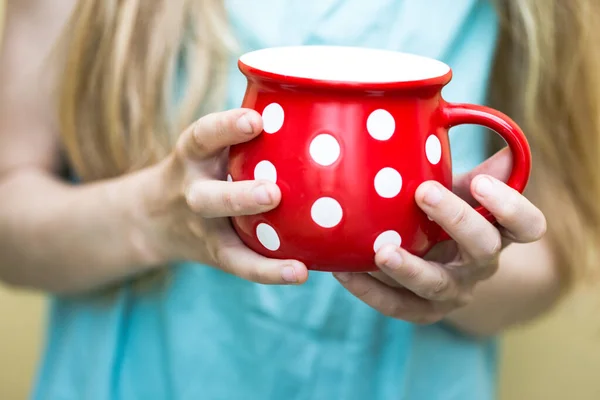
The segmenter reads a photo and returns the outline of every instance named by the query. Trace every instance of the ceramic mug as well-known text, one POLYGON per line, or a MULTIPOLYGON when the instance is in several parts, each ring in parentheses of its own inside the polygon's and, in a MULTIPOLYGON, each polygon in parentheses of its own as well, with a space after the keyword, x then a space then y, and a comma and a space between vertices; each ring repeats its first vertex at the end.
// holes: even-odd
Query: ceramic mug
MULTIPOLYGON (((448 103, 442 98, 441 90, 451 80, 452 72, 449 66, 439 61, 410 54, 366 48, 326 46, 299 46, 262 49, 242 55, 237 63, 248 82, 242 106, 262 113, 264 130, 256 139, 230 148, 228 180, 267 180, 277 183, 282 193, 282 201, 276 209, 263 214, 232 218, 234 228, 244 243, 253 250, 268 257, 301 260, 311 270, 364 272, 375 270, 374 257, 376 251, 385 244, 397 245, 421 257, 439 242, 449 238, 417 205, 414 198, 417 187, 426 180, 435 180, 452 189, 452 168, 448 129, 459 124, 478 124, 494 130, 506 141, 513 154, 513 166, 507 184, 519 192, 523 191, 529 178, 531 163, 530 150, 524 134, 510 118, 495 110, 477 105, 448 103)), ((478 211, 494 223, 489 212, 479 206, 478 211)))

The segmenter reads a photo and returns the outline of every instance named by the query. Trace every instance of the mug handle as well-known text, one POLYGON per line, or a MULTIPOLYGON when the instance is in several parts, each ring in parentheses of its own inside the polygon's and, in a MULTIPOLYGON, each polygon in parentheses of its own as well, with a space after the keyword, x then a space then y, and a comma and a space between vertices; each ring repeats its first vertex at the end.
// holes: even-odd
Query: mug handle
MULTIPOLYGON (((464 124, 472 124, 484 126, 496 132, 505 140, 513 155, 513 163, 511 172, 506 184, 522 194, 529 180, 531 169, 531 154, 528 142, 524 134, 517 124, 508 116, 498 111, 488 107, 470 104, 450 103, 444 103, 442 110, 443 125, 448 129, 452 127, 464 124)), ((482 206, 479 206, 474 209, 481 214, 485 219, 495 224, 496 220, 494 216, 482 206)), ((443 231, 441 239, 442 241, 451 239, 447 233, 443 231)))

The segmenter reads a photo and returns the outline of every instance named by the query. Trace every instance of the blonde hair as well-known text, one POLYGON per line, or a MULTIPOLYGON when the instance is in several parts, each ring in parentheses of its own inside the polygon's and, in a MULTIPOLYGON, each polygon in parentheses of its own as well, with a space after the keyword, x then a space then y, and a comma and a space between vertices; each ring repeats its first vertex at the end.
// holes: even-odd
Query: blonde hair
MULTIPOLYGON (((218 94, 227 70, 226 63, 231 43, 223 0, 89 0, 78 2, 64 39, 66 59, 61 85, 60 119, 64 144, 69 161, 80 178, 90 180, 112 177, 155 163, 169 153, 179 132, 202 112, 218 105, 218 94), (186 66, 186 84, 177 94, 177 72, 180 65, 186 66)), ((497 3, 503 23, 503 33, 498 47, 491 91, 493 104, 513 117, 522 125, 532 145, 534 164, 530 195, 549 216, 549 237, 567 281, 583 280, 597 259, 594 251, 600 237, 600 181, 598 163, 600 156, 600 46, 600 36, 594 24, 600 15, 600 5, 594 0, 507 0, 497 3)))
POLYGON ((499 8, 503 21, 503 35, 498 46, 491 91, 492 104, 515 118, 524 128, 532 149, 534 167, 527 194, 548 216, 548 238, 567 288, 573 283, 594 282, 599 274, 596 265, 600 260, 597 249, 600 242, 600 109, 600 33, 595 25, 600 15, 600 3, 594 0, 513 0, 500 2, 499 8))
POLYGON ((81 179, 92 180, 117 176, 156 163, 170 152, 180 131, 202 112, 217 106, 226 75, 228 52, 233 45, 228 30, 223 2, 218 0, 89 0, 78 2, 64 36, 62 49, 66 55, 61 84, 60 121, 64 146, 71 164, 81 179), (185 70, 185 86, 178 80, 181 69, 185 70))

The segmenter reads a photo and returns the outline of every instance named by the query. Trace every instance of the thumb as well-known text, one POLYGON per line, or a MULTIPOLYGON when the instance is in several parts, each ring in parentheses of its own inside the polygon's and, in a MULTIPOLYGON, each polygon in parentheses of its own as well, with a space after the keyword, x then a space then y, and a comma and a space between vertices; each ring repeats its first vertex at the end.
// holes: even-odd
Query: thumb
POLYGON ((198 160, 206 159, 220 153, 226 148, 233 145, 249 141, 261 133, 263 125, 261 116, 256 111, 247 109, 236 109, 227 111, 209 114, 201 118, 187 128, 181 135, 178 140, 176 147, 178 154, 184 158, 198 160))
POLYGON ((489 158, 467 173, 459 175, 454 178, 453 189, 454 193, 466 201, 471 205, 476 205, 477 201, 472 197, 470 188, 472 180, 479 175, 483 174, 491 176, 501 181, 505 182, 508 180, 512 167, 513 160, 511 151, 507 146, 489 158))

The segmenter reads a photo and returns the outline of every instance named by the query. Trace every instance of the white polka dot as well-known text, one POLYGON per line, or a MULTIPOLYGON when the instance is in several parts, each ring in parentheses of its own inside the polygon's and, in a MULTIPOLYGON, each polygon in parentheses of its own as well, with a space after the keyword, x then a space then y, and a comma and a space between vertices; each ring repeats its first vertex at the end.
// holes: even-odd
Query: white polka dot
POLYGON ((256 165, 254 172, 254 180, 266 180, 271 182, 276 183, 277 179, 277 171, 274 165, 270 161, 263 160, 256 165))
POLYGON ((373 138, 377 140, 384 141, 390 139, 394 133, 395 129, 395 121, 393 116, 387 111, 382 109, 379 109, 372 112, 368 118, 367 123, 367 129, 369 133, 373 138))
POLYGON ((228 174, 227 177, 227 181, 229 182, 233 182, 233 179, 231 174, 228 174))
POLYGON ((402 240, 400 234, 395 231, 392 230, 381 233, 374 242, 373 248, 375 252, 379 251, 383 246, 391 244, 400 247, 402 240))
POLYGON ((277 251, 280 247, 280 239, 277 233, 274 228, 267 224, 262 223, 257 226, 256 231, 256 235, 260 243, 267 249, 271 251, 277 251))
POLYGON ((428 159, 430 163, 434 165, 438 164, 441 159, 442 152, 441 143, 439 139, 434 135, 430 135, 426 142, 426 154, 428 159))
POLYGON ((284 110, 278 103, 272 103, 265 107, 262 114, 263 122, 263 130, 267 133, 271 134, 277 132, 282 128, 284 121, 284 110))
POLYGON ((384 198, 392 198, 396 196, 400 193, 402 186, 402 178, 399 172, 392 168, 386 167, 379 171, 375 177, 374 184, 376 190, 379 195, 384 198))
POLYGON ((309 151, 311 156, 315 162, 323 166, 328 166, 334 163, 340 157, 340 146, 337 140, 332 135, 326 134, 320 134, 313 139, 310 145, 309 151))
POLYGON ((325 197, 317 200, 313 205, 311 209, 311 216, 314 222, 320 226, 326 228, 333 228, 341 222, 343 215, 343 211, 339 202, 332 198, 325 197))

